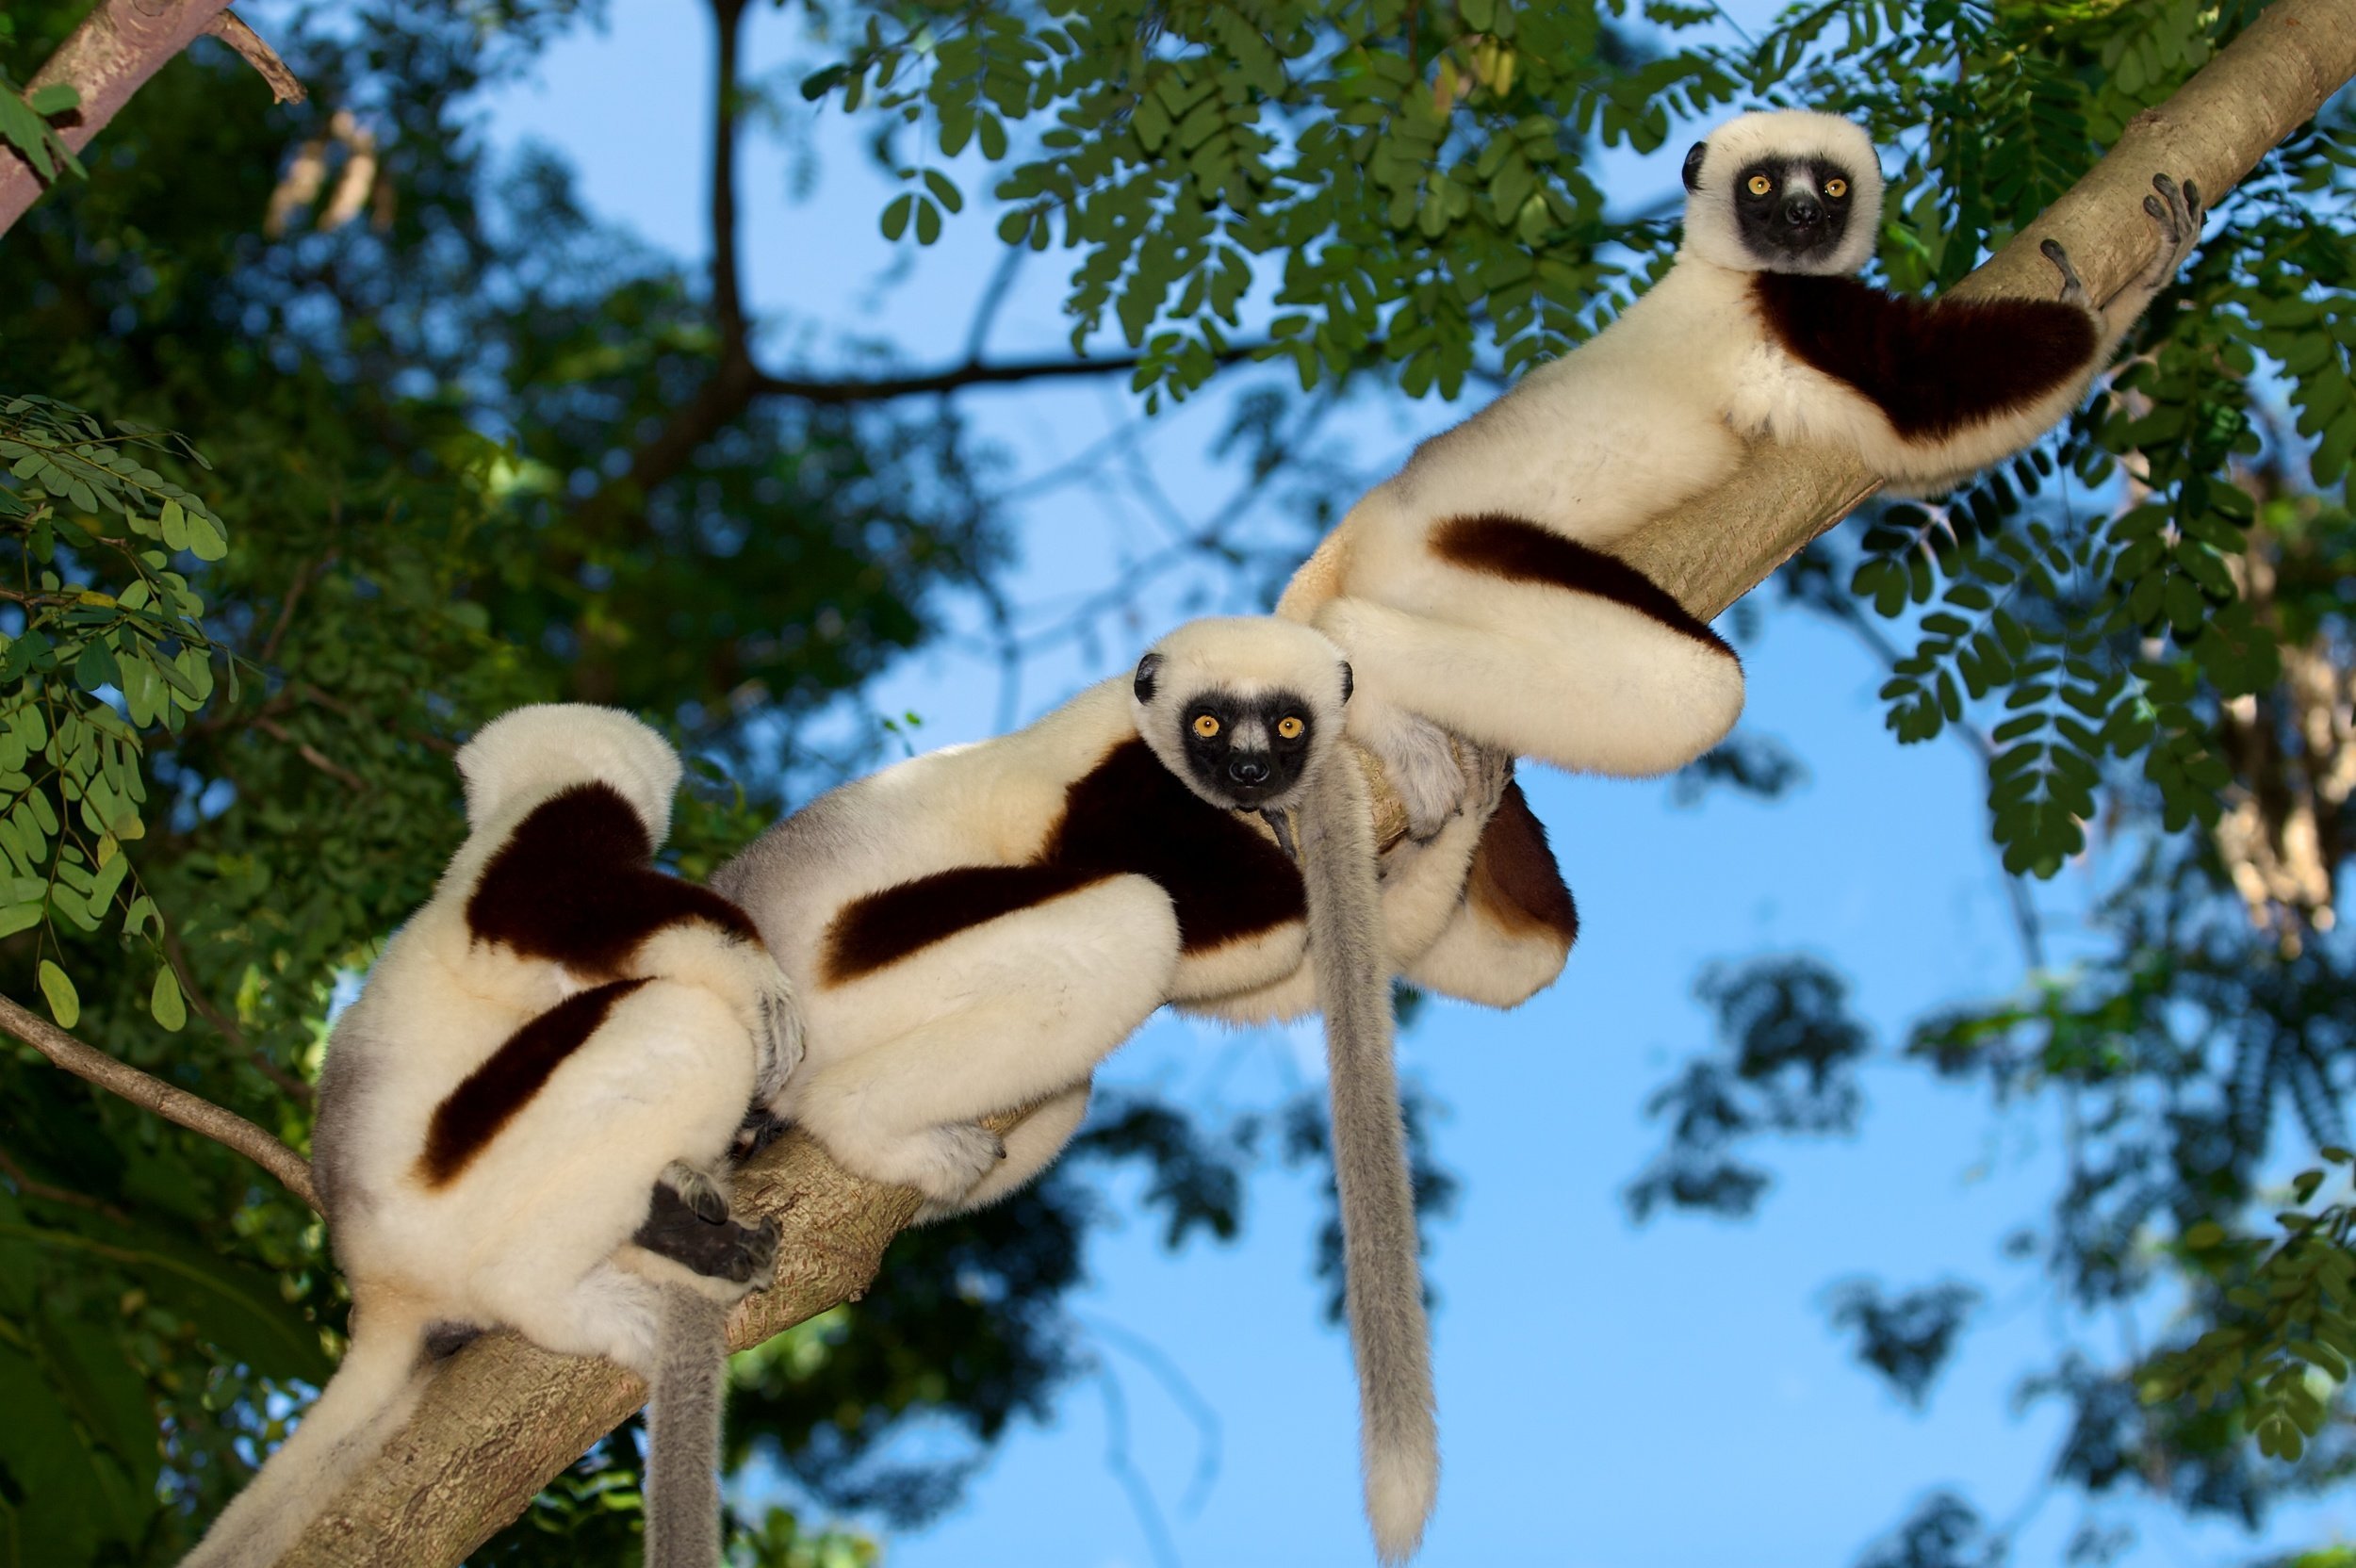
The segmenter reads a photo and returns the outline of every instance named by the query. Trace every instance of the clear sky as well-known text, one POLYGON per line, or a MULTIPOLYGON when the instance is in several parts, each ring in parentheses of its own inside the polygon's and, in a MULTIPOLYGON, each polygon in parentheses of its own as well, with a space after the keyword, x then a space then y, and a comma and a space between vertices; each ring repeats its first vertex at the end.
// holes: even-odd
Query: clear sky
MULTIPOLYGON (((1435 1003, 1402 1044, 1402 1062, 1448 1108, 1437 1149, 1464 1189, 1432 1255, 1445 1473, 1427 1568, 1543 1562, 1587 1568, 1841 1568, 1935 1487, 1953 1487, 1999 1521, 2035 1508, 2013 1561, 2054 1563, 2087 1515, 2070 1493, 2037 1498, 2063 1424, 2056 1405, 2014 1410, 2013 1385, 2086 1327, 2058 1316, 2031 1265, 2004 1260, 1998 1244, 2054 1190, 2058 1137, 2043 1107, 2005 1114, 1900 1067, 1869 1070, 1866 1129, 1857 1140, 1767 1152, 1778 1179, 1756 1222, 1628 1221, 1619 1192, 1661 1141, 1641 1105, 1710 1030, 1691 983, 1709 960, 1805 951, 1838 967, 1887 1054, 1922 1011, 2016 986, 2023 965, 1983 827, 1977 764, 1955 744, 1899 749, 1882 730, 1873 662, 1844 632, 1776 612, 1749 646, 1750 727, 1787 743, 1812 779, 1773 807, 1725 796, 1680 809, 1666 788, 1524 773, 1585 921, 1581 941, 1558 985, 1509 1017, 1435 1003), (1988 1295, 1923 1414, 1849 1360, 1823 1310, 1826 1282, 1865 1272, 1898 1289, 1961 1275, 1988 1295)), ((1354 1402, 1344 1339, 1323 1324, 1309 1266, 1318 1201, 1302 1177, 1256 1182, 1241 1243, 1165 1254, 1150 1223, 1100 1231, 1074 1306, 1104 1375, 1070 1385, 1048 1426, 1018 1426, 952 1514, 888 1544, 893 1568, 1150 1568, 1372 1562, 1356 1496, 1354 1402), (1199 1487, 1204 1434, 1195 1397, 1215 1420, 1215 1472, 1199 1487), (1168 1533, 1162 1543, 1123 1480, 1120 1452, 1168 1533)), ((757 143, 743 177, 747 294, 755 312, 794 323, 769 350, 820 367, 844 336, 883 336, 921 366, 952 361, 998 253, 985 204, 931 253, 895 254, 875 227, 881 197, 843 122, 792 101, 793 139, 817 147, 820 178, 795 204, 786 155, 757 143)), ((614 0, 611 28, 558 46, 540 78, 498 102, 491 130, 504 146, 535 137, 568 155, 591 209, 684 256, 701 256, 709 36, 703 8, 679 0, 614 0)), ((1320 1071, 1315 1029, 1239 1035, 1161 1017, 1104 1070, 1104 1084, 1151 1086, 1201 1106, 1267 1104, 1320 1071)), ((1025 550, 1015 595, 1037 603, 1099 587, 1155 528, 1135 502, 1087 485, 1046 490, 1013 513, 1025 550)), ((1105 384, 969 393, 964 410, 1023 476, 1055 468, 1135 413, 1113 377, 1105 384)), ((990 733, 997 712, 995 675, 968 649, 914 657, 881 686, 880 706, 919 710, 927 745, 990 733)), ((1205 449, 1224 416, 1216 400, 1143 433, 1143 458, 1183 511, 1205 516, 1238 477, 1205 449)), ((2238 1563, 2263 1548, 2233 1529, 2135 1506, 2097 1515, 2139 1527, 2132 1568, 2238 1563)), ((1134 636, 1035 665, 1019 704, 1023 719, 1128 661, 1181 609, 1153 598, 1134 636)), ((1371 477, 1459 411, 1361 399, 1338 426, 1371 477)), ((990 340, 994 353, 1056 352, 1060 253, 1027 269, 990 340)), ((2338 1504, 2283 1513, 2272 1539, 2284 1546, 2356 1530, 2356 1510, 2338 1504)), ((1607 163, 1612 191, 1632 204, 1671 188, 1675 157, 1607 163)), ((792 57, 791 13, 755 8, 748 53, 757 70, 792 57)), ((2074 869, 2038 895, 2066 949, 2087 874, 2074 869)))

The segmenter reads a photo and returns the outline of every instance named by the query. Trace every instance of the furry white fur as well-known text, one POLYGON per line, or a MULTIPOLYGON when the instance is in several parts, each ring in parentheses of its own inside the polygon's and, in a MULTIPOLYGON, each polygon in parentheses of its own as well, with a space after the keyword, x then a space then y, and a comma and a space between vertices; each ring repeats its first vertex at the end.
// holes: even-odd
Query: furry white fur
MULTIPOLYGON (((662 1329, 664 1298, 683 1291, 731 1301, 752 1286, 693 1272, 632 1244, 657 1185, 678 1163, 700 1169, 718 1166, 755 1090, 761 1063, 735 963, 705 966, 725 983, 711 986, 666 972, 667 961, 727 943, 711 926, 674 925, 631 957, 630 990, 451 1176, 428 1178, 423 1163, 437 1108, 521 1029, 592 979, 478 937, 466 906, 486 865, 538 806, 576 785, 604 783, 619 791, 657 841, 666 826, 679 763, 658 735, 628 715, 588 707, 522 709, 490 724, 458 755, 473 829, 433 896, 391 939, 333 1032, 319 1087, 314 1161, 333 1243, 353 1298, 352 1340, 342 1365, 291 1436, 186 1560, 190 1568, 262 1568, 404 1422, 428 1377, 423 1339, 434 1325, 510 1326, 554 1352, 604 1356, 656 1381, 658 1404, 677 1397, 679 1365, 703 1364, 708 1381, 725 1352, 711 1315, 691 1315, 705 1341, 666 1350, 662 1329)), ((768 971, 764 997, 791 996, 757 944, 736 941, 768 971)))

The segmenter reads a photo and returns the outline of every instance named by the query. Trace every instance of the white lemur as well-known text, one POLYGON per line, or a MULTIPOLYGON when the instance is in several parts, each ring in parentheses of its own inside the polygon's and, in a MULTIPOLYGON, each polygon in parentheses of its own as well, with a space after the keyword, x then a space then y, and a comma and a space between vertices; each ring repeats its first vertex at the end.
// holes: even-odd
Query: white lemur
POLYGON ((554 704, 515 710, 484 727, 458 754, 470 831, 430 900, 393 936, 333 1032, 319 1087, 313 1166, 333 1244, 352 1295, 352 1341, 340 1366, 292 1434, 186 1560, 204 1568, 270 1564, 407 1418, 431 1373, 428 1347, 503 1325, 559 1353, 602 1355, 647 1378, 654 1388, 647 1557, 650 1568, 712 1568, 719 1554, 715 1462, 725 1305, 769 1282, 777 1229, 734 1224, 713 1178, 749 1103, 775 1096, 801 1050, 794 993, 741 909, 652 868, 680 774, 677 756, 650 727, 610 709, 554 704))
POLYGON ((1352 678, 1334 645, 1310 629, 1268 617, 1192 622, 1161 640, 1129 677, 1100 683, 1021 732, 914 759, 832 791, 772 828, 712 880, 750 913, 803 1000, 809 1054, 776 1105, 854 1172, 922 1192, 928 1218, 999 1200, 1053 1160, 1085 1114, 1092 1070, 1165 1001, 1245 1020, 1325 1003, 1350 1314, 1360 1373, 1370 1514, 1387 1559, 1412 1551, 1436 1487, 1436 1449, 1416 1243, 1390 1049, 1389 973, 1397 965, 1435 988, 1511 1006, 1554 977, 1577 923, 1536 821, 1499 768, 1486 774, 1480 811, 1462 814, 1428 844, 1407 847, 1379 891, 1365 782, 1354 753, 1339 745, 1352 678), (1306 874, 1252 818, 1301 802, 1306 874), (977 1119, 1029 1105, 1001 1143, 977 1119), (1315 984, 1297 984, 1306 947, 1315 984))
POLYGON ((1447 815, 1460 785, 1439 731, 1573 769, 1641 776, 1678 768, 1722 738, 1742 706, 1742 676, 1734 652, 1668 594, 1608 552, 1615 542, 1734 476, 1747 437, 1823 440, 1846 448, 1890 486, 1935 490, 2025 448, 2072 409, 2126 331, 2198 241, 2199 192, 2159 174, 2144 203, 2163 238, 2151 264, 2110 301, 2090 301, 2058 241, 2043 242, 2063 281, 2057 300, 1929 300, 1892 296, 1850 277, 1873 255, 1884 188, 1873 146, 1860 127, 1830 115, 1781 112, 1740 116, 1693 146, 1684 162, 1685 239, 1674 267, 1611 326, 1577 351, 1541 367, 1473 417, 1420 445, 1403 470, 1364 497, 1293 579, 1276 612, 1319 626, 1342 646, 1360 677, 1350 732, 1383 760, 1420 835, 1447 815))

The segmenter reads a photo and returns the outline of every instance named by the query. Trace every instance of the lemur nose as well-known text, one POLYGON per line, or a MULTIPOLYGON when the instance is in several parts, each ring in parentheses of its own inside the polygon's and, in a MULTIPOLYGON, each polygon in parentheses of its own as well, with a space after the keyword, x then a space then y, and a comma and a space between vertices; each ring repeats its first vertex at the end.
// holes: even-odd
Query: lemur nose
POLYGON ((1796 225, 1812 224, 1822 218, 1822 209, 1813 196, 1804 192, 1796 192, 1788 197, 1784 204, 1784 216, 1788 221, 1796 225))
POLYGON ((1256 785, 1266 782, 1269 776, 1269 767, 1265 760, 1250 755, 1237 755, 1231 758, 1228 764, 1228 773, 1233 781, 1245 785, 1256 785))

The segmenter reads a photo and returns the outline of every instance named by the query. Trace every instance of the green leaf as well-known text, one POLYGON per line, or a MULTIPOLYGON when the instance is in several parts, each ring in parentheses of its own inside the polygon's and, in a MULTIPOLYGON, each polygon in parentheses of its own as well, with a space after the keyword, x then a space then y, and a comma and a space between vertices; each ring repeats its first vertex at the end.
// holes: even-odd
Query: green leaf
POLYGON ((80 1002, 73 982, 54 960, 43 958, 38 968, 39 984, 48 1003, 53 1017, 60 1028, 71 1029, 78 1023, 80 1002))
POLYGON ((169 1032, 176 1033, 186 1025, 187 1011, 182 992, 174 973, 168 966, 157 971, 152 991, 150 1004, 151 1015, 159 1025, 169 1032))

